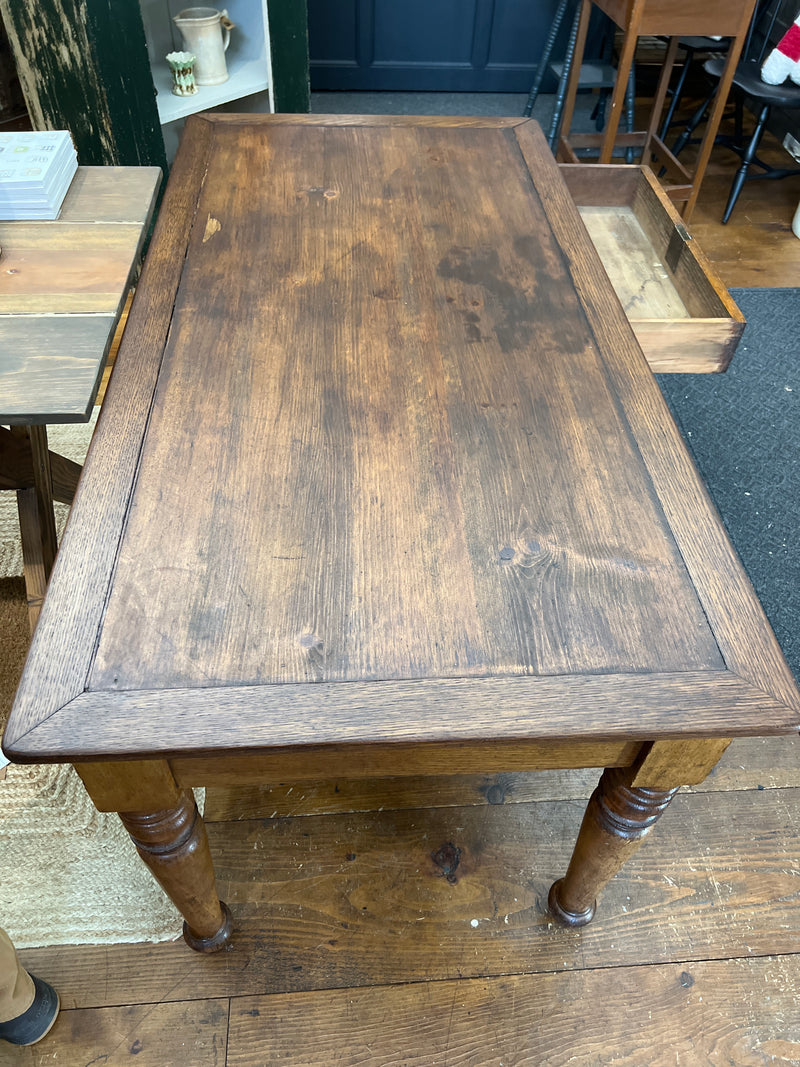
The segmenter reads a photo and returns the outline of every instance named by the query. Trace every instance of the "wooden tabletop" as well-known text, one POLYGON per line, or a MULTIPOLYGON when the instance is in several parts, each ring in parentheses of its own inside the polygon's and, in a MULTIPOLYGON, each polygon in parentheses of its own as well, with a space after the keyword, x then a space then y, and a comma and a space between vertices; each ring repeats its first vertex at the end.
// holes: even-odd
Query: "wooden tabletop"
POLYGON ((23 425, 87 421, 89 417, 116 325, 147 230, 161 176, 159 168, 111 167, 79 167, 66 196, 58 220, 0 222, 0 424, 23 425))
POLYGON ((792 730, 800 721, 800 699, 777 644, 696 472, 538 127, 528 120, 204 116, 191 119, 172 176, 4 745, 19 760, 64 760, 249 750, 284 745, 499 738, 582 739, 754 735, 792 730))

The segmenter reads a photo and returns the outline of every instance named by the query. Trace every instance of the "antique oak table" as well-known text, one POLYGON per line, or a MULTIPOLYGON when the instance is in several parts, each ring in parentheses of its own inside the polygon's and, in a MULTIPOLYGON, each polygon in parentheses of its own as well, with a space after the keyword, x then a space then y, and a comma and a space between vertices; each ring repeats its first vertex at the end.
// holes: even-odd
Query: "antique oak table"
POLYGON ((189 787, 251 781, 604 766, 567 873, 550 891, 550 908, 564 923, 589 922, 598 891, 632 852, 680 785, 702 781, 733 736, 793 732, 800 721, 800 698, 773 635, 675 427, 538 127, 528 120, 254 116, 197 116, 188 122, 4 742, 13 759, 31 762, 74 762, 98 809, 119 811, 140 852, 183 915, 188 944, 210 952, 230 939, 231 917, 218 900, 207 839, 189 787))

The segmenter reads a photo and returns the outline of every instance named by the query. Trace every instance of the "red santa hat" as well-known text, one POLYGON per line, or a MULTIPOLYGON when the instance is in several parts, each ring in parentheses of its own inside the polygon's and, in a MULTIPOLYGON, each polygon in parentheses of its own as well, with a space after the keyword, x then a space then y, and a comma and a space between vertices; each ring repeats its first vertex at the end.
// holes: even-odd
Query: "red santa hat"
POLYGON ((773 51, 767 57, 762 66, 761 77, 764 82, 773 85, 780 85, 789 77, 795 84, 800 85, 800 13, 795 21, 773 51))

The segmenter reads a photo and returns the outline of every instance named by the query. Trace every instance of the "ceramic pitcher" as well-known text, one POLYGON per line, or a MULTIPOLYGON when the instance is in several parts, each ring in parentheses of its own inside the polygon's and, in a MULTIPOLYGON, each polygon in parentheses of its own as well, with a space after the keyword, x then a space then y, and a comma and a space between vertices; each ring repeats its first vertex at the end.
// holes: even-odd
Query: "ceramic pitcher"
POLYGON ((226 9, 221 11, 210 7, 195 7, 182 10, 173 20, 180 30, 187 50, 196 56, 194 71, 196 85, 214 85, 224 83, 228 78, 225 54, 230 42, 230 31, 234 25, 228 18, 226 9))

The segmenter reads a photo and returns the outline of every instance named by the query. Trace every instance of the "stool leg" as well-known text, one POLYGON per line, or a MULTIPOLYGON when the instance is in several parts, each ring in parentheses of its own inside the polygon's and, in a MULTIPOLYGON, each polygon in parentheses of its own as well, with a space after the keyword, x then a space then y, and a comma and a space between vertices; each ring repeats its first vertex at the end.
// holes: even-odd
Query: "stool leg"
MULTIPOLYGON (((628 80, 625 101, 626 132, 633 133, 635 128, 635 93, 636 89, 635 66, 632 66, 628 80)), ((635 163, 635 149, 630 145, 626 150, 626 163, 631 164, 635 163)))
POLYGON ((588 804, 574 851, 565 876, 552 885, 548 900, 550 912, 562 924, 574 927, 586 925, 594 917, 597 895, 636 850, 676 793, 678 788, 664 790, 636 787, 630 784, 637 773, 635 767, 606 769, 588 804))
POLYGON ((599 156, 598 163, 607 164, 611 161, 623 106, 628 89, 628 82, 633 66, 638 37, 638 31, 642 15, 643 3, 635 1, 630 23, 626 28, 614 88, 612 94, 608 121, 599 156))
POLYGON ((553 19, 536 72, 535 78, 531 88, 523 114, 527 117, 531 115, 534 106, 540 90, 543 79, 550 61, 557 37, 570 0, 560 0, 553 19))
POLYGON ((33 487, 18 490, 17 498, 30 629, 34 630, 40 614, 47 586, 57 551, 57 539, 53 501, 52 477, 46 429, 43 425, 23 427, 13 427, 12 434, 27 435, 31 450, 33 487))
MULTIPOLYGON (((568 86, 574 62, 581 18, 581 5, 579 4, 576 10, 569 36, 562 69, 556 94, 555 104, 548 136, 548 140, 551 150, 555 151, 565 115, 565 101, 568 95, 568 86)), ((569 115, 569 123, 571 124, 571 109, 569 115)))
POLYGON ((668 87, 675 61, 679 44, 679 39, 676 35, 669 38, 665 57, 654 98, 641 155, 641 164, 649 164, 650 147, 654 139, 657 139, 657 130, 666 98, 668 87))
POLYGON ((691 140, 692 135, 696 129, 703 121, 707 113, 716 92, 716 88, 702 103, 688 121, 682 132, 677 138, 672 148, 672 153, 677 157, 691 140))
POLYGON ((734 145, 737 151, 744 151, 744 100, 742 94, 736 94, 734 105, 734 145))
POLYGON ((684 62, 680 69, 677 81, 672 91, 671 99, 664 119, 660 131, 659 136, 662 141, 665 141, 684 87, 693 58, 694 50, 687 50, 684 62))
POLYGON ((770 105, 765 105, 759 114, 755 130, 743 157, 741 165, 733 179, 728 199, 722 220, 723 224, 728 222, 747 176, 748 169, 755 156, 771 110, 770 105))
POLYGON ((598 100, 591 114, 590 118, 594 120, 596 132, 601 132, 605 124, 605 115, 607 100, 610 95, 610 90, 601 87, 598 93, 598 100))
POLYGON ((548 140, 552 150, 555 150, 561 131, 565 131, 568 137, 571 126, 587 35, 593 0, 583 0, 578 8, 572 29, 558 93, 558 97, 548 140))
POLYGON ((685 221, 689 221, 695 206, 729 93, 731 89, 735 72, 743 47, 752 7, 746 4, 743 12, 740 32, 732 39, 726 60, 712 105, 705 133, 700 146, 692 180, 692 191, 682 211, 682 216, 685 221))

